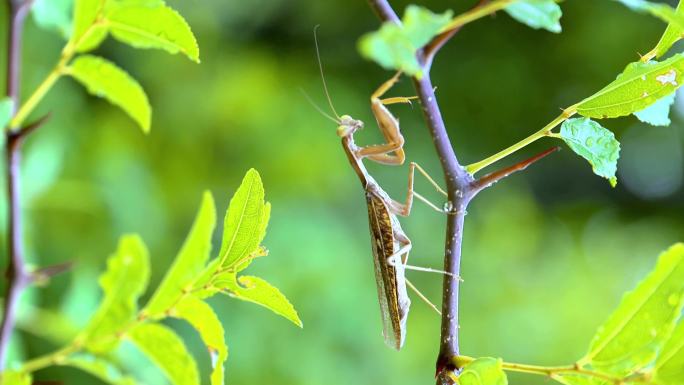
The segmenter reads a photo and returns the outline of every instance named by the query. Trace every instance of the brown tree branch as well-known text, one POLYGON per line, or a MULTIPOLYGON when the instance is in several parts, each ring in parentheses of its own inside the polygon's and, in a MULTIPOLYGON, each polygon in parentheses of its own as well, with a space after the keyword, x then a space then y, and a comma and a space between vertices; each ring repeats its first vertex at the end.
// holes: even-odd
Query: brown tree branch
MULTIPOLYGON (((437 385, 453 384, 459 370, 458 363, 454 358, 459 356, 459 288, 460 266, 464 219, 467 207, 470 201, 479 191, 504 178, 527 167, 558 149, 557 147, 505 169, 475 180, 459 163, 446 129, 430 76, 430 68, 435 55, 439 50, 460 28, 460 25, 437 36, 425 47, 417 52, 417 58, 422 68, 422 78, 413 77, 413 82, 417 92, 431 137, 443 170, 450 209, 447 216, 444 265, 444 270, 452 274, 444 276, 443 287, 440 349, 436 364, 437 385)), ((400 23, 398 16, 387 0, 367 0, 382 22, 400 23)), ((490 3, 486 0, 480 0, 476 6, 461 17, 464 20, 474 19, 490 13, 501 7, 504 2, 490 3)))
MULTIPOLYGON (((423 76, 419 79, 414 77, 413 82, 420 100, 426 123, 442 167, 445 179, 449 205, 452 209, 447 217, 445 247, 444 270, 452 274, 444 276, 442 306, 442 318, 440 344, 440 350, 436 365, 438 383, 451 383, 449 374, 457 370, 453 365, 451 358, 459 355, 459 341, 458 337, 459 323, 458 304, 460 279, 456 278, 460 276, 460 261, 464 219, 466 208, 471 197, 470 187, 473 179, 458 162, 445 126, 430 77, 428 57, 422 49, 418 54, 418 59, 423 69, 423 76)), ((371 6, 383 22, 397 22, 399 19, 387 0, 368 0, 371 6)))

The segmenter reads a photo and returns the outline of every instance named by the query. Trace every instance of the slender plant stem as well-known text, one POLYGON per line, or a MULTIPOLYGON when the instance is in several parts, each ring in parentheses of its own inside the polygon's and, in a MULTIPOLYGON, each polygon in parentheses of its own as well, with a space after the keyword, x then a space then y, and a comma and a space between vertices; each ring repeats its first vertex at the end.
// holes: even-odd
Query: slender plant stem
MULTIPOLYGON (((539 375, 548 376, 553 378, 559 375, 566 374, 573 374, 593 377, 616 384, 621 384, 624 380, 623 378, 584 368, 580 364, 561 366, 546 366, 522 364, 518 363, 502 362, 502 369, 508 371, 539 375)), ((454 359, 456 365, 463 366, 471 362, 475 361, 475 357, 461 356, 454 359)), ((646 381, 634 381, 637 382, 644 382, 649 383, 646 381)))
POLYGON ((46 355, 41 356, 26 362, 22 365, 20 370, 23 372, 30 373, 54 365, 59 364, 66 359, 69 355, 79 351, 81 349, 73 343, 63 348, 46 355))
POLYGON ((443 33, 460 28, 469 23, 491 14, 504 8, 515 0, 497 0, 465 12, 457 16, 440 31, 443 33))
POLYGON ((567 119, 576 113, 576 106, 572 106, 564 110, 562 114, 549 123, 540 130, 517 143, 483 160, 469 165, 464 168, 472 175, 494 163, 512 154, 517 151, 542 138, 548 136, 554 136, 552 132, 553 129, 567 119))
MULTIPOLYGON (((7 285, 3 307, 2 321, 0 325, 0 370, 5 368, 10 339, 15 325, 18 302, 23 290, 30 280, 26 270, 24 257, 19 180, 22 139, 10 131, 6 131, 6 166, 8 210, 8 247, 7 251, 8 261, 6 272, 7 285)), ((8 59, 7 74, 7 96, 13 101, 14 109, 18 105, 19 99, 22 31, 27 12, 30 7, 30 1, 20 0, 7 0, 9 19, 8 49, 7 54, 8 59)))
POLYGON ((31 112, 33 111, 38 104, 45 96, 59 78, 64 72, 66 65, 71 57, 69 56, 63 56, 57 64, 29 97, 14 116, 10 122, 10 127, 15 130, 22 125, 31 112))

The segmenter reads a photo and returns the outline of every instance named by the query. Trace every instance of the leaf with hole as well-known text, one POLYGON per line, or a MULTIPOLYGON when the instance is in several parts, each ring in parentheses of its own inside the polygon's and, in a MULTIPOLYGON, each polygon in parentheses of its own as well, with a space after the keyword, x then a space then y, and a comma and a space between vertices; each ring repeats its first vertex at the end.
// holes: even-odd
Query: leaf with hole
POLYGON ((213 198, 210 192, 205 190, 202 201, 193 225, 171 268, 167 273, 162 282, 143 311, 143 314, 153 318, 163 317, 165 312, 173 307, 184 294, 188 290, 192 289, 192 285, 203 270, 211 252, 211 240, 216 220, 215 206, 213 198))
POLYGON ((637 286, 634 290, 626 294, 618 307, 598 330, 592 341, 587 355, 579 361, 589 364, 597 370, 619 376, 627 375, 643 368, 653 361, 657 353, 670 336, 684 305, 684 244, 678 243, 660 255, 656 267, 637 286))
POLYGON ((684 69, 684 54, 677 54, 662 62, 636 62, 629 64, 626 68, 615 80, 598 92, 580 102, 576 107, 577 112, 585 117, 598 118, 613 118, 628 115, 644 109, 664 97, 672 93, 682 85, 682 73, 684 69))
POLYGON ((668 126, 672 123, 669 117, 670 110, 675 100, 676 93, 673 93, 658 100, 653 104, 643 110, 635 112, 634 115, 641 121, 656 126, 668 126))
POLYGON ((508 382, 506 374, 502 368, 502 359, 487 357, 479 358, 465 365, 458 377, 458 385, 507 385, 508 382))
POLYGON ((183 342, 172 330, 165 326, 157 323, 148 322, 137 325, 129 331, 127 335, 136 347, 151 359, 162 371, 173 385, 198 385, 200 381, 197 363, 187 349, 183 342))
POLYGON ((224 370, 223 366, 228 356, 228 349, 224 337, 224 330, 220 321, 211 307, 203 301, 193 296, 187 296, 177 305, 172 313, 173 317, 184 319, 198 331, 211 356, 212 362, 211 385, 224 385, 224 370))
POLYGON ((448 25, 453 14, 450 10, 440 14, 436 14, 425 8, 414 5, 409 5, 404 13, 401 26, 392 22, 385 22, 379 30, 364 35, 359 41, 359 50, 364 57, 377 63, 384 68, 403 71, 410 75, 422 76, 422 69, 416 57, 417 51, 438 35, 443 28, 448 25))
POLYGON ((199 48, 195 37, 185 19, 173 9, 164 5, 155 7, 147 6, 136 6, 126 5, 124 6, 112 6, 106 16, 108 25, 111 33, 114 38, 135 48, 148 48, 161 49, 173 54, 181 52, 193 61, 199 62, 199 48))
POLYGON ((519 0, 511 3, 504 9, 512 18, 534 29, 545 29, 554 33, 559 33, 563 30, 560 24, 560 19, 562 16, 562 11, 559 5, 553 0, 519 0))
POLYGON ((149 276, 149 257, 148 252, 142 240, 136 235, 127 235, 120 239, 117 251, 108 259, 106 272, 100 277, 100 285, 105 295, 98 309, 85 328, 77 338, 78 343, 86 346, 88 350, 98 353, 113 349, 119 343, 118 333, 134 320, 137 312, 137 300, 146 288, 149 276))
POLYGON ((83 55, 76 58, 70 66, 65 70, 67 74, 73 77, 86 87, 89 93, 107 100, 123 109, 141 128, 146 133, 150 131, 151 109, 147 96, 139 83, 123 70, 111 62, 100 57, 89 55, 83 55))
POLYGON ((560 138, 566 142, 573 151, 587 160, 592 166, 594 173, 607 179, 614 188, 617 182, 615 174, 617 170, 617 161, 619 157, 620 145, 615 138, 613 133, 603 127, 598 123, 588 118, 577 118, 564 121, 560 130, 560 138))

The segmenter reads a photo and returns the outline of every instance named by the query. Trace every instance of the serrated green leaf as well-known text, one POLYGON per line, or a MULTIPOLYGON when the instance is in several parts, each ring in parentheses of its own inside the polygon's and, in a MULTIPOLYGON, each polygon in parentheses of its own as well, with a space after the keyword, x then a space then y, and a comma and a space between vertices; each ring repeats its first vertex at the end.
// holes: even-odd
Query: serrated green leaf
POLYGON ((669 115, 671 107, 675 100, 675 92, 660 99, 645 109, 634 113, 634 115, 641 121, 656 126, 669 126, 671 122, 669 115))
POLYGON ((141 128, 146 133, 150 131, 151 109, 148 99, 140 84, 123 70, 111 62, 97 56, 83 55, 76 58, 71 65, 64 71, 73 77, 86 87, 91 94, 102 97, 123 109, 141 128))
POLYGON ((620 145, 615 138, 613 133, 603 127, 598 123, 588 118, 576 118, 564 121, 560 130, 560 136, 573 151, 587 160, 592 166, 594 173, 609 180, 612 186, 615 187, 617 180, 615 175, 617 168, 617 161, 619 157, 620 145))
POLYGON ((682 83, 682 73, 684 69, 684 54, 677 54, 662 62, 650 62, 646 63, 638 62, 629 64, 623 72, 615 80, 598 92, 580 102, 577 106, 577 112, 585 117, 600 118, 611 118, 625 116, 641 110, 651 105, 661 98, 674 92, 682 83))
POLYGON ((37 25, 46 30, 57 30, 62 37, 67 38, 70 36, 72 28, 73 0, 34 0, 31 9, 32 15, 37 25))
MULTIPOLYGON (((655 57, 658 58, 667 53, 674 44, 681 39, 684 33, 684 29, 681 25, 681 23, 674 23, 670 22, 661 38, 654 49, 655 57)), ((675 11, 675 16, 679 19, 684 19, 684 2, 680 1, 675 11)))
POLYGON ((423 7, 411 5, 406 9, 401 26, 391 22, 385 22, 377 31, 366 34, 359 40, 359 50, 364 57, 377 63, 384 68, 399 70, 413 76, 422 76, 422 69, 416 58, 417 50, 421 48, 440 32, 442 28, 449 24, 453 14, 450 10, 440 14, 436 14, 423 7))
POLYGON ((0 99, 0 128, 6 128, 12 117, 14 108, 14 104, 13 100, 7 97, 5 97, 0 99))
POLYGON ((413 46, 417 48, 421 48, 431 41, 451 20, 453 15, 452 11, 448 10, 441 14, 436 14, 425 8, 411 4, 406 9, 402 19, 403 31, 413 46))
POLYGON ((211 238, 214 230, 216 219, 215 205, 211 192, 205 191, 201 204, 192 227, 172 266, 153 296, 143 311, 145 315, 154 318, 162 317, 166 311, 173 307, 185 292, 189 291, 197 277, 203 270, 211 252, 211 238))
MULTIPOLYGON (((653 369, 653 377, 656 383, 663 385, 681 385, 684 381, 684 319, 680 321, 661 351, 659 353, 653 369)), ((673 302, 677 300, 673 298, 673 302)))
POLYGON ((100 278, 100 285, 104 293, 104 297, 97 311, 77 340, 89 350, 97 353, 113 349, 119 342, 117 333, 127 326, 134 319, 137 312, 137 300, 146 288, 149 277, 149 257, 148 252, 142 240, 136 235, 128 235, 121 238, 116 253, 109 257, 107 270, 100 278))
POLYGON ((112 8, 106 15, 111 34, 115 38, 135 48, 147 48, 162 49, 173 54, 180 52, 195 62, 199 62, 199 49, 195 37, 185 19, 177 12, 171 8, 166 6, 151 7, 147 6, 121 6, 112 8))
POLYGON ((488 357, 479 358, 467 364, 462 370, 458 378, 458 385, 508 385, 507 377, 502 368, 502 360, 500 359, 488 357))
POLYGON ((59 365, 70 366, 86 372, 98 378, 106 383, 114 385, 135 385, 136 381, 131 377, 123 375, 119 369, 112 363, 101 357, 83 353, 72 355, 63 360, 59 361, 59 365))
POLYGON ((163 325, 155 323, 143 323, 137 325, 129 331, 128 336, 132 342, 156 364, 162 371, 173 385, 196 385, 200 383, 200 379, 196 362, 192 356, 188 351, 182 340, 170 329, 163 325))
POLYGON ((222 244, 219 254, 219 265, 221 269, 232 269, 248 260, 250 255, 259 249, 260 244, 264 237, 271 205, 264 202, 264 188, 258 172, 251 168, 246 174, 230 202, 224 221, 224 230, 222 244))
POLYGON ((684 244, 678 243, 660 255, 656 267, 634 290, 626 294, 618 307, 608 319, 598 330, 590 346, 589 352, 580 362, 588 363, 595 369, 619 376, 630 374, 649 364, 655 357, 657 352, 670 335, 680 314, 684 305, 684 244))
POLYGON ((32 381, 31 376, 29 373, 22 372, 10 370, 0 373, 0 385, 31 385, 32 381))
POLYGON ((107 0, 74 0, 73 28, 73 32, 69 41, 68 46, 72 47, 76 52, 84 52, 95 48, 107 37, 107 30, 103 18, 103 14, 107 0))
POLYGON ((280 291, 261 278, 250 276, 241 276, 234 282, 226 281, 226 289, 232 297, 258 304, 289 320, 299 327, 303 326, 301 321, 294 307, 280 291))
POLYGON ((649 2, 644 0, 616 0, 633 10, 640 12, 648 13, 664 21, 670 25, 673 25, 680 29, 684 28, 684 18, 682 14, 676 12, 673 8, 666 4, 649 2))
POLYGON ((559 22, 562 15, 562 11, 559 5, 553 0, 518 0, 503 8, 512 18, 534 29, 545 29, 554 33, 559 33, 563 30, 559 22))
POLYGON ((175 308, 171 316, 186 320, 198 331, 212 358, 212 364, 211 385, 224 385, 224 370, 223 365, 228 356, 228 348, 225 342, 223 326, 211 307, 203 301, 192 296, 187 296, 175 308))

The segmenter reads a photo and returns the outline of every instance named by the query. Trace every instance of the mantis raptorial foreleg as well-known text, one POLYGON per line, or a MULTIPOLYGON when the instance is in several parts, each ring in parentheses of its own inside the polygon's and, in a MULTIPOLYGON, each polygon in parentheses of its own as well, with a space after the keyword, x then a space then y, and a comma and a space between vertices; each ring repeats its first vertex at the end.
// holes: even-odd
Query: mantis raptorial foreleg
POLYGON ((382 84, 371 96, 371 109, 381 132, 386 141, 385 144, 366 146, 357 150, 356 154, 359 159, 368 158, 378 163, 392 165, 399 165, 404 163, 405 159, 405 154, 403 149, 404 139, 400 131, 399 122, 386 107, 386 105, 401 103, 408 103, 417 97, 393 97, 385 99, 380 99, 398 80, 402 72, 397 72, 392 78, 382 84))

